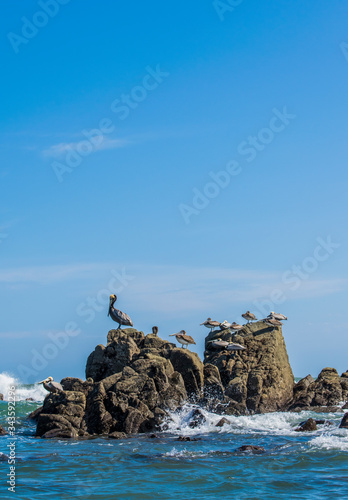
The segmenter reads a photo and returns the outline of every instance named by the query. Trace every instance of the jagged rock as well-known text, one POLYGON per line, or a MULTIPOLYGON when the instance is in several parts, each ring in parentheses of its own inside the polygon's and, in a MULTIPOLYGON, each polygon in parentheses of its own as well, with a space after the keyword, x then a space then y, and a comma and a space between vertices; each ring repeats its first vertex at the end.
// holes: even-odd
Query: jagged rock
POLYGON ((113 340, 105 347, 102 345, 98 345, 88 358, 86 368, 86 378, 91 377, 96 382, 98 382, 109 376, 122 371, 124 367, 130 365, 134 356, 140 352, 140 351, 133 339, 121 330, 117 330, 113 340))
POLYGON ((118 328, 120 329, 114 329, 109 331, 107 337, 107 344, 112 343, 110 342, 117 341, 117 343, 121 337, 122 339, 124 335, 128 338, 131 338, 139 348, 142 347, 143 342, 145 337, 144 333, 133 328, 128 328, 122 329, 118 328))
POLYGON ((340 424, 339 428, 344 428, 348 429, 348 411, 343 417, 340 424))
POLYGON ((89 392, 93 389, 93 382, 90 378, 89 381, 85 381, 85 382, 78 378, 68 377, 61 379, 61 384, 64 390, 67 391, 77 392, 81 392, 87 396, 89 392))
POLYGON ((75 438, 78 436, 74 430, 62 429, 54 428, 44 433, 41 437, 44 438, 64 438, 68 439, 75 438))
POLYGON ((300 432, 308 432, 317 430, 317 426, 316 422, 313 418, 309 418, 308 420, 303 423, 299 427, 295 429, 295 431, 300 432))
POLYGON ((43 409, 43 405, 32 412, 27 416, 27 419, 31 419, 32 420, 37 421, 39 416, 41 413, 43 409))
POLYGON ((343 405, 345 406, 342 406, 342 410, 348 409, 348 402, 343 405))
POLYGON ((245 404, 241 403, 239 403, 228 398, 226 398, 226 401, 222 403, 217 405, 214 411, 218 414, 222 415, 241 416, 246 415, 249 413, 247 408, 245 404))
POLYGON ((231 422, 227 419, 224 417, 219 420, 219 421, 216 425, 216 427, 222 427, 226 424, 231 424, 231 422))
POLYGON ((195 409, 191 417, 191 420, 188 427, 195 428, 201 425, 206 422, 206 419, 200 409, 195 409))
POLYGON ((225 389, 225 396, 242 405, 250 411, 260 413, 286 409, 293 396, 294 377, 291 369, 281 328, 277 327, 273 329, 260 322, 244 325, 244 330, 234 335, 228 330, 220 332, 211 332, 206 339, 206 348, 209 346, 209 341, 218 338, 239 343, 245 346, 246 350, 234 354, 226 351, 214 351, 206 349, 204 362, 215 365, 220 372, 222 383, 225 389))
POLYGON ((203 370, 203 364, 198 355, 195 353, 183 348, 176 348, 170 351, 170 356, 169 358, 173 366, 175 371, 179 372, 182 375, 187 393, 188 396, 199 397, 203 388, 204 379, 203 370))
POLYGON ((265 452, 265 448, 260 446, 252 445, 244 445, 236 449, 237 452, 250 452, 254 454, 264 453, 265 452))
POLYGON ((306 409, 311 409, 315 412, 314 408, 323 408, 324 412, 326 407, 332 407, 340 403, 348 393, 348 379, 342 375, 340 378, 337 372, 334 368, 324 368, 320 373, 317 379, 315 380, 309 375, 297 383, 294 388, 294 395, 293 400, 289 408, 291 410, 295 410, 299 408, 306 409))
POLYGON ((6 435, 7 433, 5 429, 0 425, 0 435, 6 435))
POLYGON ((215 403, 219 400, 222 400, 224 396, 224 389, 222 384, 220 375, 219 371, 217 367, 213 365, 208 363, 209 364, 204 365, 203 373, 204 377, 204 398, 207 403, 215 403))
POLYGON ((0 401, 3 401, 4 398, 2 393, 0 393, 0 401))
POLYGON ((192 438, 188 436, 180 436, 175 440, 181 442, 200 441, 199 440, 201 439, 197 438, 192 438))
POLYGON ((84 394, 80 392, 65 391, 64 393, 50 393, 45 399, 44 404, 38 418, 36 436, 43 436, 45 433, 54 429, 66 430, 67 429, 72 431, 74 437, 78 436, 78 430, 82 421, 86 404, 86 398, 84 394))

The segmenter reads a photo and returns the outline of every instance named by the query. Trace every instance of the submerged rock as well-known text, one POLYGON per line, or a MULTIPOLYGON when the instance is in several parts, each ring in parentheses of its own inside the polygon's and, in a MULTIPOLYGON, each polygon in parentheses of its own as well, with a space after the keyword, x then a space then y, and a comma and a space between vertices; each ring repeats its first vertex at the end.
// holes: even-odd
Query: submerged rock
POLYGON ((5 429, 0 425, 0 437, 2 435, 6 435, 7 433, 5 429))
POLYGON ((297 428, 296 427, 295 431, 300 432, 308 432, 317 430, 317 426, 316 422, 313 418, 309 418, 308 420, 303 423, 297 428))
POLYGON ((237 452, 249 452, 254 454, 258 454, 263 453, 266 451, 264 447, 253 445, 244 445, 236 449, 237 452))
POLYGON ((226 424, 231 424, 231 422, 227 419, 224 417, 220 419, 218 423, 217 423, 215 427, 222 427, 226 424))

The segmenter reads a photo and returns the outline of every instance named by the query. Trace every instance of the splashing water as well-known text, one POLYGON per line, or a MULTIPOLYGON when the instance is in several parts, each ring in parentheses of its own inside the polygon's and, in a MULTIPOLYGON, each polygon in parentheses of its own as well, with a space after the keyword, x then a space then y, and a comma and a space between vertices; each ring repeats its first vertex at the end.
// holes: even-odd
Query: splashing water
POLYGON ((7 400, 8 393, 9 387, 15 386, 16 401, 23 401, 29 399, 31 399, 38 402, 43 400, 47 394, 47 392, 42 385, 36 384, 24 384, 16 378, 9 374, 5 372, 0 373, 0 393, 4 395, 4 400, 7 400))

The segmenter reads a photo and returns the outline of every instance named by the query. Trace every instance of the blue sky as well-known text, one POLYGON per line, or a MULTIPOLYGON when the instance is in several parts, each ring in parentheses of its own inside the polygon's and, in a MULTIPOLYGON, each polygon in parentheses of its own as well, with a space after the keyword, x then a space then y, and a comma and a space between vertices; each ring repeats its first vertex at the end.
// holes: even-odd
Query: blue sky
POLYGON ((338 0, 309 2, 279 0, 262 3, 252 0, 224 2, 200 1, 165 3, 157 1, 124 3, 105 0, 97 5, 87 0, 27 1, 2 2, 0 41, 3 73, 0 124, 1 130, 0 277, 2 370, 32 381, 46 377, 83 376, 86 357, 98 343, 105 343, 107 331, 115 326, 107 316, 107 293, 118 290, 117 306, 132 317, 135 327, 147 333, 158 323, 162 338, 183 328, 197 340, 196 351, 202 356, 205 331, 199 324, 209 316, 219 320, 239 321, 248 308, 260 316, 272 308, 290 317, 283 330, 295 376, 316 375, 325 365, 346 371, 347 235, 347 116, 348 52, 342 44, 348 43, 347 6, 338 0))

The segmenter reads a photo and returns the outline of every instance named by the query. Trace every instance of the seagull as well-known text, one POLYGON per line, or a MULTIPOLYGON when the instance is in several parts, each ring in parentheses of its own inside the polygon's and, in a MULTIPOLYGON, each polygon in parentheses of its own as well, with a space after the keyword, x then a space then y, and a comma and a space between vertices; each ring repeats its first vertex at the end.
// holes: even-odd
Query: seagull
POLYGON ((205 327, 210 328, 211 332, 212 331, 217 327, 220 326, 220 322, 212 320, 210 319, 212 318, 207 318, 207 320, 200 324, 200 326, 204 325, 205 327))
POLYGON ((121 325, 131 326, 132 328, 133 324, 133 323, 129 316, 121 311, 113 307, 114 303, 117 301, 117 297, 115 294, 111 294, 113 295, 110 295, 109 309, 108 316, 110 315, 113 320, 119 324, 119 329, 121 329, 121 325))
POLYGON ((279 313, 271 312, 267 317, 267 319, 275 319, 280 321, 289 319, 284 315, 279 313))
POLYGON ((153 326, 152 329, 152 333, 157 336, 158 332, 158 328, 157 326, 153 326))
POLYGON ((246 348, 247 347, 240 345, 242 344, 234 343, 229 343, 227 347, 225 348, 229 351, 234 351, 245 350, 246 348))
POLYGON ((253 313, 250 313, 250 311, 245 312, 247 313, 240 315, 249 322, 247 323, 250 323, 252 321, 258 320, 257 319, 253 313))
POLYGON ((186 348, 189 344, 197 344, 191 336, 187 335, 185 330, 181 330, 180 332, 174 334, 168 335, 171 336, 175 336, 177 341, 183 345, 184 347, 186 344, 186 348))
POLYGON ((62 386, 59 382, 55 382, 51 376, 46 379, 40 382, 37 383, 42 384, 43 384, 43 387, 49 392, 55 393, 60 392, 64 392, 64 390, 62 386))
POLYGON ((233 322, 230 328, 231 330, 236 332, 241 330, 245 327, 241 325, 234 322, 233 322))

